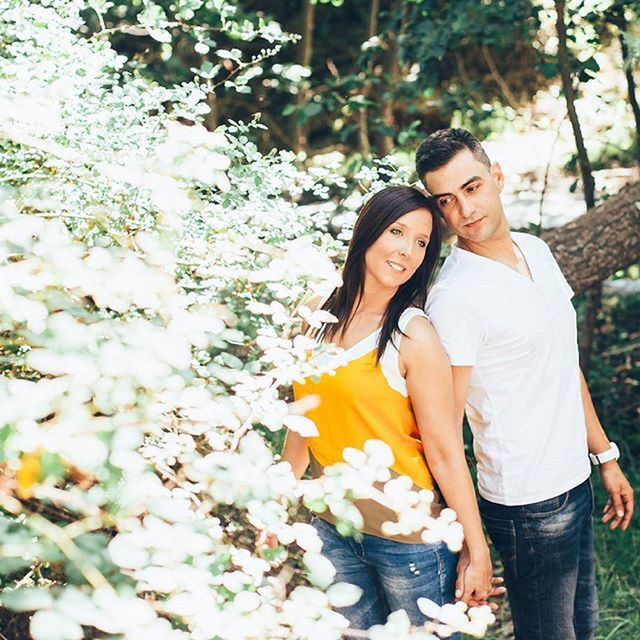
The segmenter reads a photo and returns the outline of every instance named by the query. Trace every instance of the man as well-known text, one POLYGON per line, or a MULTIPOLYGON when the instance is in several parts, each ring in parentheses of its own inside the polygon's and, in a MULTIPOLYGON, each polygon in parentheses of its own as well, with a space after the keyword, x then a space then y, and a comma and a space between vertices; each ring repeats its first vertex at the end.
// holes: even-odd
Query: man
POLYGON ((618 448, 610 443, 597 417, 584 377, 579 369, 575 312, 569 299, 574 295, 546 244, 535 236, 510 232, 500 198, 505 178, 499 164, 490 162, 479 142, 466 130, 446 128, 429 136, 416 152, 417 171, 457 239, 431 291, 426 310, 451 360, 459 421, 465 411, 474 436, 481 510, 487 531, 503 562, 517 640, 591 640, 597 623, 597 597, 595 579, 589 451, 610 496, 601 521, 626 531, 633 512, 633 491, 618 465, 618 448))

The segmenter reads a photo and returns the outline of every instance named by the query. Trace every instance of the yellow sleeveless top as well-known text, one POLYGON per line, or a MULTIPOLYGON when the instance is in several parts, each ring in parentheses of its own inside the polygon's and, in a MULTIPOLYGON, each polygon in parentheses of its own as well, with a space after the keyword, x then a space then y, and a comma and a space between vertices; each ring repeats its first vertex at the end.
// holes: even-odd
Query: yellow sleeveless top
MULTIPOLYGON (((342 450, 347 447, 362 449, 367 439, 378 439, 388 443, 396 459, 391 468, 393 476, 406 475, 412 479, 415 489, 434 489, 434 482, 424 456, 422 443, 404 379, 400 374, 398 360, 401 334, 395 334, 393 343, 389 341, 379 364, 376 364, 378 330, 346 350, 347 363, 336 369, 333 375, 325 374, 316 380, 308 378, 301 383, 293 383, 295 399, 314 394, 320 398, 319 405, 305 414, 316 423, 319 435, 308 439, 312 477, 319 477, 324 467, 342 461, 342 450)), ((363 515, 365 533, 407 542, 421 542, 420 533, 409 536, 387 536, 381 532, 382 521, 397 520, 391 511, 370 500, 356 501, 363 515)), ((400 316, 399 329, 404 332, 409 321, 416 316, 426 317, 423 311, 417 308, 409 308, 400 316)), ((328 521, 335 521, 330 513, 317 514, 328 521)))

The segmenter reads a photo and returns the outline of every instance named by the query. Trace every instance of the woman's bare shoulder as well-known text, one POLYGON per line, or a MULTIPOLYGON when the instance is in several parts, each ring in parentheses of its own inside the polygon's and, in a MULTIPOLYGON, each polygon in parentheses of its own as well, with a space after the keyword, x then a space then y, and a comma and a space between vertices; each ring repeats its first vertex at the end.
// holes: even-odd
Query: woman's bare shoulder
POLYGON ((413 316, 407 323, 404 332, 409 339, 417 342, 437 340, 437 335, 433 326, 426 315, 421 313, 413 316))
POLYGON ((402 339, 400 345, 400 354, 402 359, 406 362, 423 359, 427 356, 440 356, 443 352, 443 348, 435 330, 428 318, 424 314, 419 314, 410 319, 405 328, 404 332, 406 339, 402 339))

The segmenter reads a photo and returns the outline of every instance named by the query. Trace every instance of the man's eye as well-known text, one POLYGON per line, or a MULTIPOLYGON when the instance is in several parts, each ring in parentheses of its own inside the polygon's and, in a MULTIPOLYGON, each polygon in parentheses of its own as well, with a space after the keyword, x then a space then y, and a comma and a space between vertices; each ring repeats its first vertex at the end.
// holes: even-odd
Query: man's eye
POLYGON ((477 190, 479 185, 475 184, 474 185, 470 185, 467 190, 467 191, 471 193, 477 190))
POLYGON ((450 198, 443 198, 439 200, 439 206, 443 208, 444 208, 450 205, 452 201, 452 199, 450 198))

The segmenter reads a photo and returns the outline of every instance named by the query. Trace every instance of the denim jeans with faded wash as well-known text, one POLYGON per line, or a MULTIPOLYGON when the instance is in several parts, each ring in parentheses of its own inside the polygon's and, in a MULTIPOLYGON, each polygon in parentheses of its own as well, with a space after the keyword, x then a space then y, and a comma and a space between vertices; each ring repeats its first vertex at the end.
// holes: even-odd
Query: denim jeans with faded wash
POLYGON ((590 482, 587 480, 576 487, 556 497, 523 506, 503 506, 480 498, 480 511, 488 533, 504 565, 504 575, 512 612, 516 640, 592 640, 598 621, 598 608, 594 556, 594 537, 592 520, 593 496, 590 482))
MULTIPOLYGON (((366 630, 373 625, 385 623, 389 614, 394 611, 404 609, 413 625, 422 625, 427 619, 416 604, 418 598, 425 597, 440 605, 453 602, 456 576, 457 554, 451 552, 444 543, 432 544, 411 544, 386 539, 373 535, 363 534, 361 541, 340 535, 334 525, 314 516, 311 521, 323 542, 322 554, 330 559, 337 571, 334 582, 347 582, 361 587, 363 592, 359 601, 352 606, 335 609, 349 620, 351 629, 366 630)), ((448 640, 461 640, 460 634, 453 634, 448 640)))

